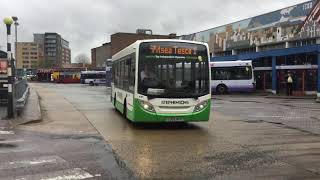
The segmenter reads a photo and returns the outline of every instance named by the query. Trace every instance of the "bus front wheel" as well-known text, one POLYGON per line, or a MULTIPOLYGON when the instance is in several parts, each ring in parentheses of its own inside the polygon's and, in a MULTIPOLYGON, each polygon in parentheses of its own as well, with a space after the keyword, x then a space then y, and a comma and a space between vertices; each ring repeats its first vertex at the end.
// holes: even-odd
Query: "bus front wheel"
POLYGON ((126 103, 127 104, 125 99, 123 109, 123 115, 126 120, 127 117, 127 107, 126 103))
POLYGON ((228 89, 225 85, 221 84, 222 85, 218 85, 216 89, 216 92, 219 94, 223 94, 227 93, 228 89))

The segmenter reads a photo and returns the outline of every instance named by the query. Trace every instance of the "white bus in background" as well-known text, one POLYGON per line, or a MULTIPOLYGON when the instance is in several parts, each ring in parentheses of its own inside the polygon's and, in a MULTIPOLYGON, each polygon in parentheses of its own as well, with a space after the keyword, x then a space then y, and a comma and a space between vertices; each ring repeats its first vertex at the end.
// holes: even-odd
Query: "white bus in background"
POLYGON ((252 61, 243 61, 239 60, 237 61, 215 62, 211 62, 211 91, 215 93, 222 94, 229 92, 253 92, 255 89, 255 82, 252 64, 252 61))
POLYGON ((106 71, 82 71, 81 74, 80 80, 82 84, 87 84, 94 85, 105 84, 106 82, 106 71))

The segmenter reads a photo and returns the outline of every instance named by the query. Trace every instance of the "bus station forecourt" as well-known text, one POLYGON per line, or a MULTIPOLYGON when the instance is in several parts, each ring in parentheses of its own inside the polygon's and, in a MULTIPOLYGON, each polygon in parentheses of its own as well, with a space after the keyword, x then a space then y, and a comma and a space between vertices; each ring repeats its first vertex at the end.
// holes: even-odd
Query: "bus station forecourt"
POLYGON ((0 121, 0 179, 42 179, 46 180, 69 179, 235 179, 243 180, 260 179, 305 179, 320 180, 320 107, 314 98, 320 98, 320 1, 312 0, 303 3, 229 24, 174 38, 139 40, 113 55, 111 59, 107 59, 105 70, 89 71, 80 67, 76 72, 59 71, 37 72, 44 80, 54 79, 56 83, 29 82, 32 100, 37 102, 42 119, 12 128, 0 121), (285 96, 289 76, 291 78, 292 96, 285 96))

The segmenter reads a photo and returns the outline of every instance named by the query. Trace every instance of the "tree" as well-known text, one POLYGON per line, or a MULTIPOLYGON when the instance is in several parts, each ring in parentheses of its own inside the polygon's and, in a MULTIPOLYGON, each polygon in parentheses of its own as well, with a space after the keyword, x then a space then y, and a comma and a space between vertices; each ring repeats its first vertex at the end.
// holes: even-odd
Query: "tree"
POLYGON ((86 54, 82 53, 78 55, 75 57, 75 62, 77 63, 90 64, 90 59, 86 54))

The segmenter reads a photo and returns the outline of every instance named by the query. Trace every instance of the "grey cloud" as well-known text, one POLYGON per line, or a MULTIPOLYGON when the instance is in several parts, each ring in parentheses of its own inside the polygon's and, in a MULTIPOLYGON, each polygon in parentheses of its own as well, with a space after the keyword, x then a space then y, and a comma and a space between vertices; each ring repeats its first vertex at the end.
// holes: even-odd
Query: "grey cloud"
MULTIPOLYGON (((90 57, 90 49, 100 45, 105 42, 109 41, 109 35, 116 32, 134 32, 138 28, 151 28, 155 34, 168 34, 174 32, 180 34, 186 34, 203 30, 264 13, 306 1, 304 0, 284 0, 280 1, 276 0, 243 0, 239 1, 231 0, 164 0, 160 1, 150 0, 54 0, 2 0, 0 10, 0 19, 9 15, 14 15, 18 16, 20 20, 19 35, 21 41, 32 41, 32 33, 41 32, 58 32, 66 39, 70 41, 73 57, 80 53, 87 53, 90 57)), ((0 48, 5 42, 5 27, 0 25, 0 48)))

